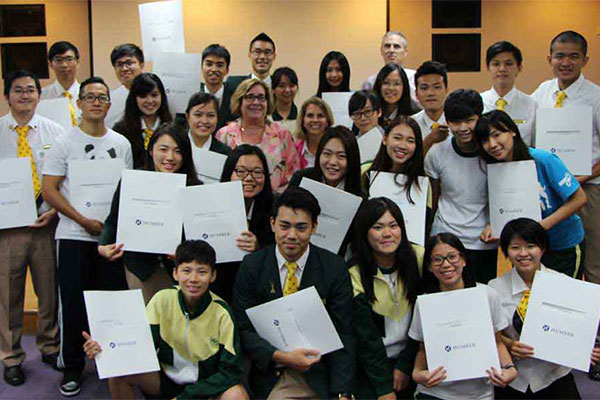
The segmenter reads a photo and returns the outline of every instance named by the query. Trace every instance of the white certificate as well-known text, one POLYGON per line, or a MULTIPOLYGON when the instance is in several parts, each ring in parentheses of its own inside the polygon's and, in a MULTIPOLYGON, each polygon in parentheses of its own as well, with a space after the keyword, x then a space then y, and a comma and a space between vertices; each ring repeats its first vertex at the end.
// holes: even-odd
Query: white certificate
POLYGON ((318 220, 318 224, 316 232, 311 237, 310 242, 318 246, 336 253, 339 251, 343 241, 362 200, 360 197, 344 191, 307 178, 303 178, 300 183, 300 187, 305 188, 317 198, 321 211, 318 220))
POLYGON ((236 244, 236 239, 243 231, 248 230, 246 216, 242 185, 242 181, 229 182, 183 188, 180 193, 181 208, 183 212, 186 239, 201 239, 207 241, 215 250, 217 258, 217 263, 237 261, 241 261, 246 252, 239 249, 236 244))
POLYGON ((107 115, 105 119, 105 125, 111 129, 115 124, 117 122, 123 118, 124 114, 126 101, 130 90, 124 89, 117 89, 110 92, 110 97, 111 105, 108 111, 107 115))
POLYGON ((565 275, 538 271, 535 276, 520 339, 520 341, 534 347, 534 357, 543 360, 587 372, 590 365, 590 357, 594 344, 600 317, 600 285, 574 279, 565 275))
POLYGON ((320 297, 314 286, 312 286, 295 293, 254 307, 246 310, 248 316, 258 334, 272 345, 279 350, 287 352, 300 348, 317 349, 321 355, 341 349, 343 345, 332 321, 326 310, 320 297))
POLYGON ((348 105, 350 97, 352 96, 353 92, 322 92, 322 98, 330 107, 332 111, 334 118, 334 125, 342 125, 347 127, 351 130, 353 123, 349 115, 348 105))
MULTIPOLYGON (((109 213, 115 191, 125 165, 123 159, 109 159, 107 160, 70 160, 68 166, 68 173, 71 189, 69 195, 69 202, 78 212, 87 218, 94 219, 104 222, 109 213)), ((75 229, 83 229, 77 224, 73 224, 75 229)))
POLYGON ((410 193, 414 204, 411 204, 408 200, 404 186, 406 179, 406 175, 398 175, 395 182, 395 174, 383 172, 371 171, 370 174, 371 184, 369 190, 370 198, 379 197, 387 197, 396 203, 401 210, 404 220, 408 238, 412 242, 424 246, 425 238, 425 222, 428 191, 429 185, 426 177, 418 177, 420 189, 413 183, 410 193))
POLYGON ((175 173, 166 173, 135 170, 124 170, 122 174, 118 223, 117 230, 117 243, 124 243, 124 250, 149 253, 166 254, 172 254, 180 243, 182 238, 182 215, 178 200, 179 189, 186 186, 186 175, 175 173))
POLYGON ((84 291, 84 296, 90 331, 90 336, 101 345, 102 350, 95 358, 96 366, 100 379, 135 374, 158 371, 160 368, 153 342, 150 326, 146 314, 142 294, 140 289, 134 290, 112 291, 84 291))
POLYGON ((73 125, 69 105, 69 101, 66 97, 40 100, 36 109, 36 113, 57 123, 63 127, 66 131, 70 131, 73 129, 73 125))
POLYGON ((571 173, 575 175, 590 175, 592 170, 592 108, 588 106, 568 106, 561 108, 542 108, 537 110, 536 121, 536 148, 547 150, 561 158, 571 173))
POLYGON ((359 137, 357 141, 358 143, 360 155, 360 163, 362 164, 371 161, 373 161, 379 150, 380 149, 383 137, 378 127, 375 127, 365 134, 359 137))
POLYGON ((430 372, 441 365, 447 370, 446 382, 483 377, 487 377, 486 370, 493 366, 500 371, 499 360, 486 290, 482 285, 472 288, 418 296, 419 309, 422 325, 428 367, 430 372))
POLYGON ((504 226, 511 220, 522 217, 530 218, 536 221, 541 221, 541 212, 539 196, 539 187, 535 162, 531 160, 524 161, 487 164, 488 183, 489 213, 493 236, 498 238, 504 226))
POLYGON ((0 229, 4 229, 27 226, 33 224, 37 218, 37 211, 33 188, 31 163, 29 158, 11 158, 0 160, 0 229))
MULTIPOLYGON (((154 61, 157 54, 161 52, 168 52, 185 53, 185 45, 183 21, 182 4, 180 0, 173 0, 171 1, 163 1, 140 4, 139 9, 140 23, 142 42, 145 59, 147 61, 154 61)), ((195 72, 199 70, 192 70, 195 72)))
POLYGON ((216 183, 220 182, 222 172, 227 156, 219 153, 201 149, 194 148, 192 149, 193 155, 193 159, 198 178, 206 184, 216 183))
POLYGON ((168 100, 171 112, 176 113, 185 113, 189 99, 194 94, 200 90, 201 54, 186 54, 161 52, 156 54, 153 66, 153 72, 159 75, 164 85, 168 100))

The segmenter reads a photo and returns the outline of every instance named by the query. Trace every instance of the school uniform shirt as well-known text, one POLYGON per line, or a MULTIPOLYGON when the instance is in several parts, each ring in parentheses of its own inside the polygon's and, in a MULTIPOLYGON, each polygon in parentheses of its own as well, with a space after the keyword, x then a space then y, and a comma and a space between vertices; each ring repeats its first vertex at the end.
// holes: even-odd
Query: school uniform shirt
MULTIPOLYGON (((416 393, 423 393, 440 399, 449 400, 480 399, 494 400, 494 391, 492 383, 486 378, 476 378, 450 382, 442 382, 438 385, 432 388, 428 388, 418 383, 416 393)), ((505 314, 498 293, 491 287, 483 284, 477 283, 477 287, 484 287, 486 291, 494 332, 498 332, 503 330, 509 326, 509 321, 505 314)), ((409 331, 409 337, 420 342, 424 342, 418 299, 415 306, 412 320, 409 331)), ((427 366, 430 368, 436 368, 439 366, 427 366)), ((470 311, 465 310, 466 314, 470 311)))
MULTIPOLYGON (((224 92, 224 88, 225 88, 224 84, 222 84, 219 90, 215 93, 212 95, 218 100, 219 108, 220 108, 222 103, 224 92)), ((200 92, 209 93, 210 93, 205 84, 206 83, 201 82, 200 92)))
MULTIPOLYGON (((537 105, 536 101, 530 96, 513 87, 506 95, 502 97, 507 103, 504 110, 513 120, 516 124, 523 140, 529 146, 534 145, 535 139, 535 120, 537 105)), ((484 103, 484 112, 488 112, 497 109, 496 101, 501 98, 492 86, 490 90, 480 93, 484 103)))
POLYGON ((478 154, 465 154, 459 148, 454 138, 435 144, 426 155, 424 165, 426 176, 440 181, 440 194, 431 232, 432 236, 442 232, 449 232, 460 238, 466 248, 470 250, 483 250, 496 248, 496 244, 480 242, 479 237, 489 221, 488 213, 487 180, 486 166, 480 160, 478 154))
MULTIPOLYGON (((511 382, 509 386, 516 390, 525 393, 530 386, 532 393, 537 392, 549 386, 555 381, 567 375, 572 369, 549 362, 534 358, 520 359, 512 358, 518 370, 518 375, 516 379, 511 382)), ((512 321, 517 308, 525 291, 530 290, 525 283, 514 267, 513 269, 499 277, 494 279, 489 282, 489 286, 496 290, 500 299, 506 317, 510 321, 512 321)), ((514 326, 510 325, 503 333, 508 337, 514 340, 518 340, 520 336, 514 326)), ((559 273, 541 265, 541 271, 555 274, 559 273)))
MULTIPOLYGON (((441 116, 437 121, 433 121, 426 113, 425 110, 422 110, 417 113, 411 116, 418 124, 421 130, 421 135, 423 139, 431 133, 433 124, 437 123, 441 125, 446 125, 446 120, 443 112, 441 116)), ((450 138, 453 136, 449 133, 448 138, 450 138)))
POLYGON ((76 79, 73 83, 66 91, 56 79, 53 83, 43 88, 39 99, 53 99, 60 98, 64 97, 64 92, 68 91, 71 97, 71 102, 77 112, 78 108, 76 102, 79 97, 79 92, 80 84, 76 79))
MULTIPOLYGON (((123 136, 110 129, 101 137, 94 137, 83 132, 79 127, 75 127, 71 130, 57 137, 46 157, 43 169, 43 174, 53 176, 64 176, 60 189, 61 194, 69 201, 70 181, 68 174, 68 162, 74 160, 80 160, 123 159, 126 168, 131 169, 133 165, 131 147, 128 140, 123 136)), ((59 212, 59 221, 56 232, 55 238, 97 242, 99 236, 92 236, 74 221, 59 212)))
MULTIPOLYGON (((563 102, 563 107, 575 106, 588 106, 592 107, 592 122, 593 128, 592 137, 592 163, 593 165, 600 161, 600 86, 586 79, 582 73, 578 79, 565 90, 567 96, 563 102)), ((558 84, 558 79, 556 78, 543 82, 534 92, 532 96, 538 103, 539 108, 553 108, 556 101, 556 93, 560 90, 558 84)), ((600 177, 596 177, 585 184, 600 184, 600 177)))
POLYGON ((272 87, 272 80, 271 75, 268 75, 266 78, 262 79, 257 76, 253 73, 252 72, 250 78, 259 80, 263 82, 270 87, 272 87))
MULTIPOLYGON (((282 288, 285 288, 285 284, 287 279, 288 271, 286 265, 287 260, 285 258, 281 253, 278 246, 275 246, 275 253, 277 264, 279 269, 279 273, 281 285, 282 288)), ((306 250, 302 256, 296 261, 297 267, 294 274, 296 278, 298 283, 301 282, 302 275, 307 262, 310 251, 310 246, 308 246, 306 250)))
POLYGON ((105 124, 108 128, 112 128, 115 124, 115 123, 119 121, 124 117, 126 100, 129 94, 129 90, 123 84, 116 89, 110 91, 111 106, 105 119, 105 124))
MULTIPOLYGON (((27 139, 30 145, 36 168, 37 174, 41 184, 44 164, 49 151, 58 137, 66 132, 62 126, 44 117, 34 114, 28 124, 30 128, 27 135, 27 139)), ((19 125, 10 112, 0 118, 0 159, 18 158, 18 135, 15 129, 19 125)), ((39 213, 45 212, 50 208, 48 204, 44 202, 40 206, 38 210, 39 213)))

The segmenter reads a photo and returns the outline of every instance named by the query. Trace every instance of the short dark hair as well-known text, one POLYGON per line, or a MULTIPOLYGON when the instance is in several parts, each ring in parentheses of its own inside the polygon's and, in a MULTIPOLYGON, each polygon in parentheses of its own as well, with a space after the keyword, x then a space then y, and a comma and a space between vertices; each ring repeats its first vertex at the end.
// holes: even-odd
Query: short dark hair
POLYGON ((76 46, 71 43, 67 41, 58 41, 53 44, 50 48, 48 54, 48 60, 51 61, 53 60, 55 56, 62 54, 70 50, 74 52, 76 60, 80 58, 80 53, 76 46))
POLYGON ((504 52, 508 52, 512 53, 516 60, 519 67, 522 63, 522 54, 519 48, 513 44, 507 41, 500 41, 493 44, 487 49, 486 54, 486 64, 489 68, 490 61, 499 54, 504 52))
POLYGON ((84 91, 85 86, 92 84, 101 84, 106 87, 107 91, 107 95, 108 95, 110 99, 110 90, 108 86, 102 78, 97 76, 93 76, 86 79, 80 84, 78 97, 81 98, 84 91))
POLYGON ((179 244, 175 253, 175 268, 177 268, 183 263, 195 262, 201 264, 205 264, 210 265, 211 269, 216 270, 216 252, 210 244, 203 240, 186 240, 179 244))
POLYGON ((444 104, 444 114, 448 122, 456 122, 464 120, 476 115, 480 117, 484 109, 482 98, 477 91, 470 89, 457 89, 448 95, 444 104))
POLYGON ((584 56, 587 56, 587 49, 588 45, 585 37, 577 32, 571 30, 567 30, 560 33, 553 38, 550 45, 550 55, 553 51, 553 47, 556 42, 567 43, 571 43, 579 45, 580 48, 584 56))
POLYGON ((501 132, 511 132, 515 134, 513 138, 513 161, 532 160, 528 147, 523 140, 517 125, 513 120, 506 112, 499 110, 494 110, 484 114, 479 118, 475 127, 474 136, 479 146, 480 157, 488 164, 499 162, 483 149, 483 142, 488 140, 491 134, 492 127, 501 132))
POLYGON ((118 59, 128 56, 135 57, 140 63, 144 63, 144 56, 142 50, 136 45, 131 43, 128 43, 115 46, 111 52, 110 57, 112 66, 114 67, 118 59))
POLYGON ((366 106, 368 100, 371 102, 372 108, 376 111, 381 109, 381 105, 380 100, 376 93, 370 90, 369 91, 361 90, 353 93, 348 103, 348 111, 350 115, 366 106))
POLYGON ((431 263, 431 259, 434 248, 441 243, 446 244, 457 250, 465 260, 465 265, 462 272, 462 277, 465 288, 476 286, 476 282, 474 272, 469 264, 469 262, 466 249, 458 237, 451 233, 442 232, 432 236, 426 242, 423 260, 423 275, 422 279, 423 285, 423 289, 425 293, 435 293, 440 292, 440 283, 431 271, 428 270, 431 263))
POLYGON ((299 187, 288 187, 281 195, 276 198, 273 204, 272 218, 276 219, 280 207, 287 207, 296 210, 304 210, 310 214, 313 224, 317 222, 319 216, 321 211, 318 201, 314 195, 306 189, 299 187))
POLYGON ((41 92, 41 87, 39 79, 35 74, 27 70, 23 69, 19 69, 14 71, 9 72, 4 79, 4 96, 8 96, 13 83, 17 79, 25 77, 29 77, 33 79, 35 83, 36 88, 39 95, 41 92))
POLYGON ((522 217, 509 221, 502 230, 500 237, 500 246, 505 256, 508 256, 508 247, 511 241, 514 237, 518 237, 526 242, 535 244, 544 251, 549 249, 550 245, 548 232, 541 226, 541 224, 531 219, 522 217))
POLYGON ((192 108, 198 105, 208 104, 209 103, 213 103, 216 110, 218 114, 219 108, 219 102, 217 98, 213 95, 209 93, 203 92, 197 92, 190 97, 185 113, 188 114, 192 108))
POLYGON ((279 84, 283 76, 286 76, 290 81, 293 85, 298 85, 298 78, 296 72, 292 69, 288 67, 278 67, 273 73, 271 77, 272 81, 272 88, 275 89, 279 84))
POLYGON ((251 50, 254 43, 258 41, 266 42, 270 43, 273 47, 273 51, 275 52, 276 48, 274 41, 267 34, 263 32, 261 32, 252 39, 249 46, 249 50, 251 50))
POLYGON ((416 87, 418 87, 418 78, 425 75, 440 75, 443 79, 444 84, 447 88, 448 84, 447 69, 445 64, 435 61, 426 61, 418 67, 414 76, 414 82, 416 87))
POLYGON ((211 44, 205 48, 202 53, 202 63, 207 56, 213 56, 225 59, 226 65, 229 68, 231 57, 229 51, 225 47, 218 44, 211 44))

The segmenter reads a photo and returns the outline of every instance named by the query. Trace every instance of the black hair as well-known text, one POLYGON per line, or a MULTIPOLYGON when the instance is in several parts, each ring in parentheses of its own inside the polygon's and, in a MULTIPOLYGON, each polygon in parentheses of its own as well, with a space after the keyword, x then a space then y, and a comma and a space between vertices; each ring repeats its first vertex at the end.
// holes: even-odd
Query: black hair
POLYGON ((320 140, 316 151, 314 168, 317 174, 316 178, 320 181, 324 176, 319 161, 324 148, 329 141, 333 139, 338 139, 342 142, 346 155, 347 164, 346 168, 346 172, 344 176, 345 184, 344 191, 361 197, 360 166, 360 157, 358 145, 354 134, 345 126, 337 125, 339 126, 328 127, 320 140))
POLYGON ((571 30, 567 30, 560 33, 553 38, 550 45, 550 55, 553 51, 553 47, 556 42, 567 43, 571 43, 579 45, 580 48, 584 56, 587 56, 587 50, 588 46, 587 41, 584 36, 577 32, 571 30))
POLYGON ((142 50, 136 45, 131 43, 128 43, 115 46, 111 52, 110 57, 112 66, 114 67, 118 59, 128 56, 136 58, 140 63, 144 63, 144 56, 142 50))
POLYGON ((522 64, 522 54, 519 48, 513 44, 507 41, 502 40, 493 44, 487 49, 486 54, 486 64, 488 67, 493 58, 499 54, 504 52, 508 52, 512 53, 517 62, 518 67, 522 64))
POLYGON ((401 96, 397 104, 398 110, 397 115, 412 115, 418 111, 418 107, 413 102, 411 98, 409 81, 403 67, 395 63, 388 63, 378 72, 373 89, 380 99, 381 106, 383 111, 379 121, 381 126, 385 127, 388 123, 385 115, 386 109, 386 103, 382 95, 381 91, 383 83, 390 74, 395 71, 399 72, 403 87, 401 96))
POLYGON ((547 231, 542 227, 540 223, 528 218, 521 217, 510 221, 503 227, 500 237, 500 246, 504 255, 508 258, 508 247, 512 239, 516 237, 521 238, 523 241, 536 244, 543 251, 549 250, 550 245, 549 236, 547 231))
POLYGON ((378 266, 367 238, 369 230, 388 210, 399 226, 401 231, 401 241, 394 255, 394 268, 404 288, 404 295, 410 304, 414 304, 418 295, 419 271, 417 257, 407 236, 402 212, 396 203, 385 197, 379 197, 370 199, 362 204, 355 218, 352 247, 355 253, 355 259, 359 267, 362 284, 367 298, 372 304, 377 300, 374 290, 373 278, 377 273, 378 266))
MULTIPOLYGON (((403 115, 398 115, 385 129, 384 136, 389 137, 390 132, 396 127, 402 125, 407 125, 413 131, 415 138, 415 143, 416 147, 413 156, 405 163, 404 168, 395 175, 394 179, 397 184, 398 175, 405 174, 407 178, 404 187, 409 204, 415 204, 410 193, 413 185, 417 186, 417 189, 421 190, 418 177, 425 175, 424 168, 423 143, 421 131, 417 122, 411 117, 403 115)), ((387 151, 387 146, 382 143, 378 152, 368 171, 387 172, 391 172, 393 165, 393 161, 387 151)), ((365 174, 365 177, 368 181, 368 174, 365 174)), ((367 181, 365 186, 368 187, 367 181)))
POLYGON ((273 73, 271 77, 272 81, 272 88, 275 89, 279 84, 283 76, 286 76, 293 85, 298 85, 298 78, 296 72, 292 69, 288 67, 278 67, 273 73))
POLYGON ((343 76, 340 86, 336 91, 341 92, 346 92, 350 91, 349 85, 350 83, 350 66, 348 61, 344 54, 338 51, 330 51, 323 58, 319 68, 319 82, 316 97, 322 97, 322 92, 331 92, 332 88, 327 81, 326 74, 328 67, 331 61, 337 61, 340 65, 343 76))
POLYGON ((442 76, 445 87, 449 86, 448 85, 447 69, 445 64, 435 61, 426 61, 418 67, 414 76, 415 87, 418 87, 418 78, 425 75, 437 75, 442 76))
POLYGON ((39 79, 35 74, 27 70, 23 69, 20 69, 9 72, 4 79, 4 95, 8 96, 13 83, 17 79, 26 77, 30 77, 34 80, 36 88, 39 94, 41 94, 41 87, 39 79))
POLYGON ((85 86, 92 84, 100 84, 106 87, 107 93, 106 93, 109 97, 110 99, 110 90, 108 86, 104 80, 100 77, 96 76, 93 76, 86 79, 80 84, 78 97, 81 99, 84 92, 85 86))
POLYGON ((309 191, 303 188, 299 187, 290 186, 279 196, 275 200, 273 204, 272 214, 272 218, 276 219, 280 207, 287 207, 296 210, 303 210, 309 213, 313 224, 317 223, 318 217, 321 211, 318 201, 314 195, 309 191))
POLYGON ((372 106, 373 110, 377 111, 381 109, 381 105, 380 100, 376 93, 370 90, 366 91, 365 90, 361 90, 353 93, 349 100, 348 105, 348 111, 351 116, 354 112, 358 111, 366 106, 367 101, 370 101, 372 106))
POLYGON ((479 93, 471 89, 457 89, 448 95, 444 104, 444 114, 447 121, 452 122, 457 122, 465 120, 473 116, 481 116, 484 107, 483 105, 483 101, 479 93))
POLYGON ((480 156, 486 163, 490 164, 500 162, 483 149, 483 143, 488 141, 491 134, 491 127, 501 132, 511 132, 515 134, 513 138, 513 154, 512 161, 532 160, 529 150, 522 138, 518 127, 511 117, 506 112, 499 110, 495 110, 483 114, 478 120, 474 132, 474 136, 477 142, 479 148, 480 156))
POLYGON ((213 95, 209 93, 203 92, 197 92, 190 97, 185 113, 188 114, 191 110, 195 106, 204 104, 213 103, 213 104, 218 114, 219 108, 219 102, 217 98, 213 95))
POLYGON ((438 233, 428 239, 426 243, 423 261, 423 270, 422 287, 425 293, 435 293, 440 292, 440 283, 435 276, 429 269, 431 263, 431 259, 434 248, 441 243, 448 245, 459 251, 459 252, 465 261, 465 266, 463 267, 462 276, 465 288, 474 287, 476 286, 474 271, 472 269, 469 265, 466 249, 460 239, 453 234, 449 233, 438 233))
POLYGON ((216 253, 214 249, 210 244, 203 240, 186 240, 178 245, 175 252, 175 264, 176 268, 183 263, 195 262, 199 264, 209 264, 212 270, 216 270, 216 253))
POLYGON ((276 47, 274 42, 270 36, 263 32, 261 32, 251 40, 249 47, 249 50, 252 50, 252 46, 255 42, 260 41, 270 43, 273 47, 273 51, 275 52, 276 51, 276 47))
POLYGON ((62 54, 70 50, 74 53, 76 59, 80 59, 80 53, 76 46, 71 43, 67 41, 58 41, 53 44, 50 48, 48 52, 48 60, 53 62, 54 57, 58 55, 62 54))
POLYGON ((190 141, 186 131, 178 124, 174 122, 170 122, 166 123, 162 123, 151 136, 146 153, 146 162, 143 169, 151 171, 155 171, 155 167, 152 155, 154 145, 161 136, 166 135, 170 136, 176 143, 179 148, 182 158, 182 164, 179 170, 174 173, 186 174, 186 186, 191 186, 198 185, 202 183, 198 178, 194 164, 193 159, 190 141))
POLYGON ((231 58, 230 54, 227 49, 219 44, 211 44, 204 49, 202 53, 202 63, 207 56, 213 56, 225 59, 226 67, 229 67, 231 58))

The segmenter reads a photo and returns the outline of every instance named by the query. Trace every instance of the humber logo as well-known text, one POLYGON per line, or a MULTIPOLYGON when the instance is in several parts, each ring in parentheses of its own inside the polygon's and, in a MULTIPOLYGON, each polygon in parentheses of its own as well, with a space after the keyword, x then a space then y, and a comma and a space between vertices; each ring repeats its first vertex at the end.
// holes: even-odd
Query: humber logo
POLYGON ((446 345, 445 348, 444 348, 446 352, 450 352, 452 348, 451 347, 450 345, 446 345))
POLYGON ((202 238, 205 240, 210 236, 206 233, 204 233, 203 235, 202 233, 202 238))
POLYGON ((275 326, 279 326, 280 323, 278 319, 274 319, 273 323, 275 326))
POLYGON ((549 331, 550 327, 549 326, 545 324, 545 326, 544 324, 542 328, 545 332, 549 331))
POLYGON ((556 152, 556 148, 552 147, 550 150, 552 154, 555 154, 556 152))
POLYGON ((499 212, 501 215, 504 213, 504 209, 502 208, 501 209, 500 207, 499 212))
POLYGON ((89 208, 90 206, 91 208, 91 201, 90 203, 89 201, 85 203, 85 206, 89 208))
POLYGON ((116 343, 114 342, 110 342, 109 345, 110 348, 113 349, 116 347, 116 343))
POLYGON ((550 327, 549 325, 545 324, 542 327, 543 331, 549 333, 547 334, 552 334, 559 335, 565 337, 574 338, 574 333, 570 331, 560 328, 550 327))
POLYGON ((144 220, 140 218, 136 218, 135 220, 135 224, 136 226, 140 226, 144 225, 145 226, 158 227, 162 227, 164 226, 164 222, 158 221, 154 221, 144 220))
POLYGON ((140 219, 136 219, 135 222, 135 224, 139 226, 140 225, 142 224, 142 220, 140 219))

